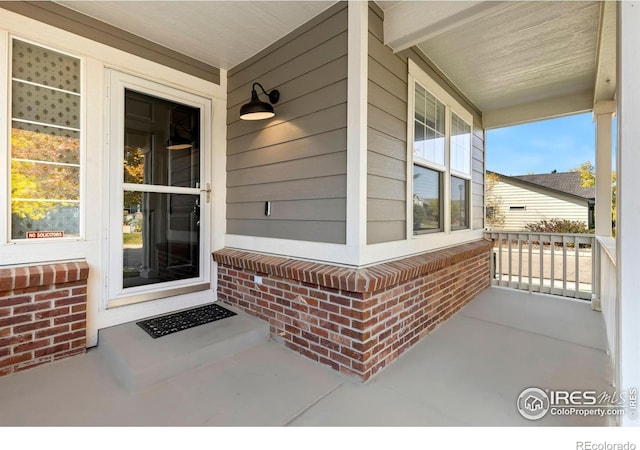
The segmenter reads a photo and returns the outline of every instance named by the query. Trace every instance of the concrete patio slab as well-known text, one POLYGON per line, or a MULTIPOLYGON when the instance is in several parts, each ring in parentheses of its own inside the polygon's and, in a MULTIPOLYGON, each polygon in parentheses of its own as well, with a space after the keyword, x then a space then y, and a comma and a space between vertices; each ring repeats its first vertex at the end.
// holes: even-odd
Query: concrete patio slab
POLYGON ((491 288, 366 384, 360 384, 296 354, 273 342, 264 342, 221 361, 181 373, 140 392, 131 392, 116 379, 98 347, 83 355, 0 379, 0 426, 82 425, 113 426, 462 426, 474 425, 515 426, 603 426, 608 420, 601 417, 549 416, 534 422, 520 417, 515 401, 522 390, 531 386, 553 389, 590 389, 611 391, 611 374, 607 355, 602 349, 605 337, 603 324, 595 320, 586 327, 581 315, 599 317, 585 304, 513 291, 491 288), (532 303, 545 309, 546 314, 531 312, 532 303), (574 328, 584 328, 582 334, 574 328))
POLYGON ((604 335, 604 319, 602 313, 593 310, 589 301, 577 300, 544 294, 530 294, 525 291, 516 291, 512 289, 495 287, 483 292, 460 313, 465 316, 520 329, 603 351, 607 350, 606 339, 604 335))

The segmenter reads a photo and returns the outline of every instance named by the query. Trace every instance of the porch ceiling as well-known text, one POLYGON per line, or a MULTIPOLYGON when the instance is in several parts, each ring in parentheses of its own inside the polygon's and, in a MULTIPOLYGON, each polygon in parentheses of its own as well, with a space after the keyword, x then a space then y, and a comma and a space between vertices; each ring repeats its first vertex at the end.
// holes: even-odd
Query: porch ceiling
MULTIPOLYGON (((482 111, 484 127, 492 128, 592 110, 596 101, 615 100, 615 2, 583 1, 377 1, 385 13, 385 43, 397 52, 415 45, 482 111)), ((229 69, 254 55, 335 3, 331 1, 61 1, 57 3, 166 47, 222 69, 229 69)))
POLYGON ((59 4, 211 65, 224 69, 228 69, 247 59, 295 29, 332 5, 336 1, 58 1, 59 4))
MULTIPOLYGON (((612 100, 615 80, 615 48, 607 44, 615 39, 615 26, 606 26, 604 2, 561 1, 555 2, 524 1, 520 2, 403 2, 378 2, 385 13, 385 40, 396 52, 416 44, 483 113, 486 128, 592 110, 597 81, 609 87, 607 100, 612 100), (603 69, 607 69, 607 76, 602 75, 603 69)), ((615 7, 608 14, 613 13, 615 22, 615 7)))

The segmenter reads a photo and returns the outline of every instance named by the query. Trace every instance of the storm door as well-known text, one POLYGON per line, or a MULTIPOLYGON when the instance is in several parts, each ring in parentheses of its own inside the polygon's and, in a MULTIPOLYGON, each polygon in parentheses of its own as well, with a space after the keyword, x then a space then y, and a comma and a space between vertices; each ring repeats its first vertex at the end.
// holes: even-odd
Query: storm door
POLYGON ((112 169, 110 220, 110 270, 109 307, 183 294, 209 288, 209 271, 206 232, 210 187, 205 168, 204 124, 210 108, 207 101, 179 91, 147 82, 131 83, 126 75, 111 73, 111 97, 112 137, 117 140, 110 142, 112 169))

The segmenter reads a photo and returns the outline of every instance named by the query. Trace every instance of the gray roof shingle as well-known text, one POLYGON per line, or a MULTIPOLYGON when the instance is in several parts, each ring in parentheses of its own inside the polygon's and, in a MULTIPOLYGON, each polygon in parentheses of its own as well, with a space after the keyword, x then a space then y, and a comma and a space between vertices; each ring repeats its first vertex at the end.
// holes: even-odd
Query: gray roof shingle
POLYGON ((510 177, 552 189, 588 199, 595 199, 595 187, 581 187, 580 172, 560 172, 558 173, 540 174, 513 176, 510 177))

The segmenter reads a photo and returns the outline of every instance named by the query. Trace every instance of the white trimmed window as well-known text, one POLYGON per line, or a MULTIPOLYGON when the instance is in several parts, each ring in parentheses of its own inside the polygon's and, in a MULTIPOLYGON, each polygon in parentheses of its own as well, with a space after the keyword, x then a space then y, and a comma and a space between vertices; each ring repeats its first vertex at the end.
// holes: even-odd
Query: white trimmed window
POLYGON ((10 201, 9 241, 37 239, 79 238, 81 234, 80 208, 81 132, 81 60, 75 57, 14 38, 11 42, 11 92, 10 201))
POLYGON ((408 128, 410 184, 412 203, 409 213, 412 217, 414 235, 437 233, 448 233, 453 231, 470 229, 471 219, 470 201, 471 197, 471 141, 473 116, 411 60, 409 60, 409 124, 408 128))

